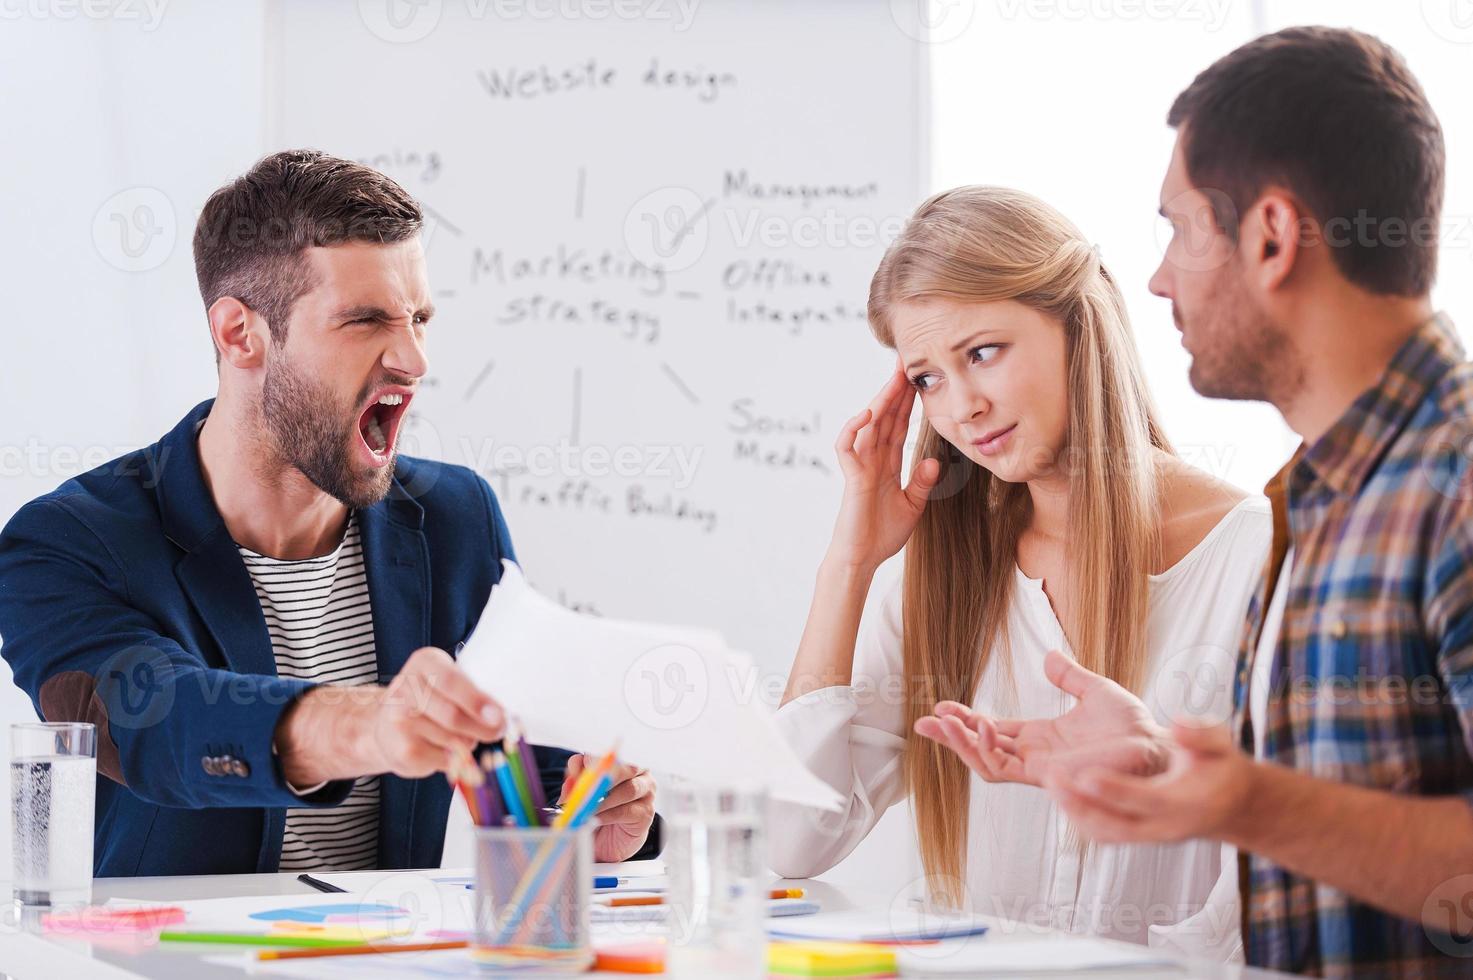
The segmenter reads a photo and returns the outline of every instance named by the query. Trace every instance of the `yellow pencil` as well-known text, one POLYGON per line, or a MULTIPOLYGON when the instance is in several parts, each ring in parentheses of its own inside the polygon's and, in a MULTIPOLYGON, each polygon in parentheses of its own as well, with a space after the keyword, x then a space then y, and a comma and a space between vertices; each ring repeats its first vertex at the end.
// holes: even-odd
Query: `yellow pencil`
POLYGON ((603 776, 612 769, 618 748, 617 743, 599 761, 595 767, 585 768, 576 781, 568 799, 562 802, 562 810, 554 820, 553 827, 564 827, 581 808, 587 795, 603 776))

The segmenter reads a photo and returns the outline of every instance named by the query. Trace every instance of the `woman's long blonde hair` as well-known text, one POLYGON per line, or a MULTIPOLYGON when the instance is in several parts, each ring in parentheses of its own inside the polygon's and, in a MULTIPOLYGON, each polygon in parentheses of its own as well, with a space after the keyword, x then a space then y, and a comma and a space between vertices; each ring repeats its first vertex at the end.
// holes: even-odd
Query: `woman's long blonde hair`
MULTIPOLYGON (((1151 405, 1120 290, 1080 231, 1058 211, 1030 195, 1003 188, 971 185, 938 194, 921 205, 885 255, 872 280, 867 313, 874 333, 886 346, 895 347, 893 312, 900 303, 931 300, 962 302, 1017 301, 1064 324, 1069 405, 1065 455, 1054 463, 1068 480, 1068 582, 1074 622, 1073 655, 1082 665, 1135 690, 1144 682, 1148 576, 1159 556, 1156 450, 1172 452, 1151 405)), ((923 421, 915 461, 937 457, 942 468, 940 481, 907 546, 903 590, 903 657, 907 748, 903 769, 914 807, 922 861, 933 899, 952 905, 962 902, 970 773, 957 756, 914 732, 913 724, 943 699, 971 704, 981 677, 996 649, 1007 658, 1006 614, 1013 588, 1017 544, 1032 507, 1026 484, 1007 484, 966 458, 923 421)))

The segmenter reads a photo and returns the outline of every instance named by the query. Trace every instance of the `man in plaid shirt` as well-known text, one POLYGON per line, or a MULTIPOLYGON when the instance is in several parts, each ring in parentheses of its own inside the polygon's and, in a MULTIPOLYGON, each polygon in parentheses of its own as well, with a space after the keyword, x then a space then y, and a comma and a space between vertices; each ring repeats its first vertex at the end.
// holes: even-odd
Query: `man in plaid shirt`
POLYGON ((1336 977, 1473 976, 1473 373, 1450 321, 1430 308, 1443 189, 1444 152, 1440 125, 1401 57, 1375 38, 1349 31, 1298 27, 1252 41, 1203 72, 1177 100, 1168 118, 1179 139, 1162 191, 1162 211, 1176 229, 1151 290, 1172 300, 1196 389, 1207 396, 1272 402, 1304 443, 1267 489, 1274 510, 1274 543, 1261 588, 1250 607, 1236 675, 1232 724, 1155 725, 1133 694, 1053 653, 1049 675, 1078 702, 1063 719, 998 722, 949 704, 941 710, 946 742, 980 772, 1042 784, 1086 836, 1102 843, 1217 838, 1239 848, 1244 950, 1250 965, 1336 977))

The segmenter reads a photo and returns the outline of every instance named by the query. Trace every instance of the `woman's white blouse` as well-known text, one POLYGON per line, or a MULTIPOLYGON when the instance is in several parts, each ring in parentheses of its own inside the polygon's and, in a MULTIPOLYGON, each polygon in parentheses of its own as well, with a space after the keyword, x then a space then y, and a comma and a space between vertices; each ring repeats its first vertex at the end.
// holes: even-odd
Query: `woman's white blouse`
MULTIPOLYGON (((966 879, 972 910, 998 917, 1152 945, 1224 960, 1241 956, 1236 858, 1232 848, 1200 841, 1166 845, 1092 845, 1082 852, 1064 817, 1044 792, 1031 786, 988 783, 975 775, 971 781, 966 879)), ((776 715, 781 730, 810 768, 846 798, 844 813, 821 815, 787 804, 773 804, 772 821, 785 832, 771 835, 771 867, 785 877, 811 877, 832 868, 860 842, 889 807, 907 797, 900 766, 904 746, 900 589, 888 593, 860 633, 852 686, 815 690, 784 705, 776 715)), ((1267 501, 1258 496, 1237 504, 1192 551, 1164 573, 1150 577, 1147 681, 1141 696, 1163 724, 1184 714, 1224 721, 1230 716, 1233 677, 1247 606, 1265 563, 1271 538, 1271 514, 1267 501)), ((1041 584, 1015 569, 1016 587, 1007 617, 1013 657, 992 656, 973 700, 976 709, 998 718, 1056 717, 1074 702, 1047 682, 1041 664, 1048 649, 1071 650, 1041 584)))

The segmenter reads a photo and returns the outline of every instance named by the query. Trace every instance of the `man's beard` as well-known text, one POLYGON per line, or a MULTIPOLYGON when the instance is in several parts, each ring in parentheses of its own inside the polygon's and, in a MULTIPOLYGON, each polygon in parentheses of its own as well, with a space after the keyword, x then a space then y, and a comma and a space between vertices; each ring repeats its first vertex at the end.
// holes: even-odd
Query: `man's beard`
POLYGON ((1191 334, 1195 342, 1189 376, 1193 389, 1208 398, 1262 401, 1280 405, 1291 399, 1303 384, 1303 371, 1297 353, 1285 332, 1266 315, 1242 286, 1231 269, 1223 269, 1211 294, 1210 307, 1194 315, 1195 326, 1186 328, 1177 309, 1178 323, 1191 334))
POLYGON ((344 412, 326 386, 295 370, 289 361, 281 358, 268 367, 262 391, 261 414, 277 459, 295 468, 325 493, 356 510, 370 506, 386 497, 393 477, 393 466, 365 469, 354 466, 352 441, 360 438, 356 430, 357 419, 349 415, 355 406, 344 412))

